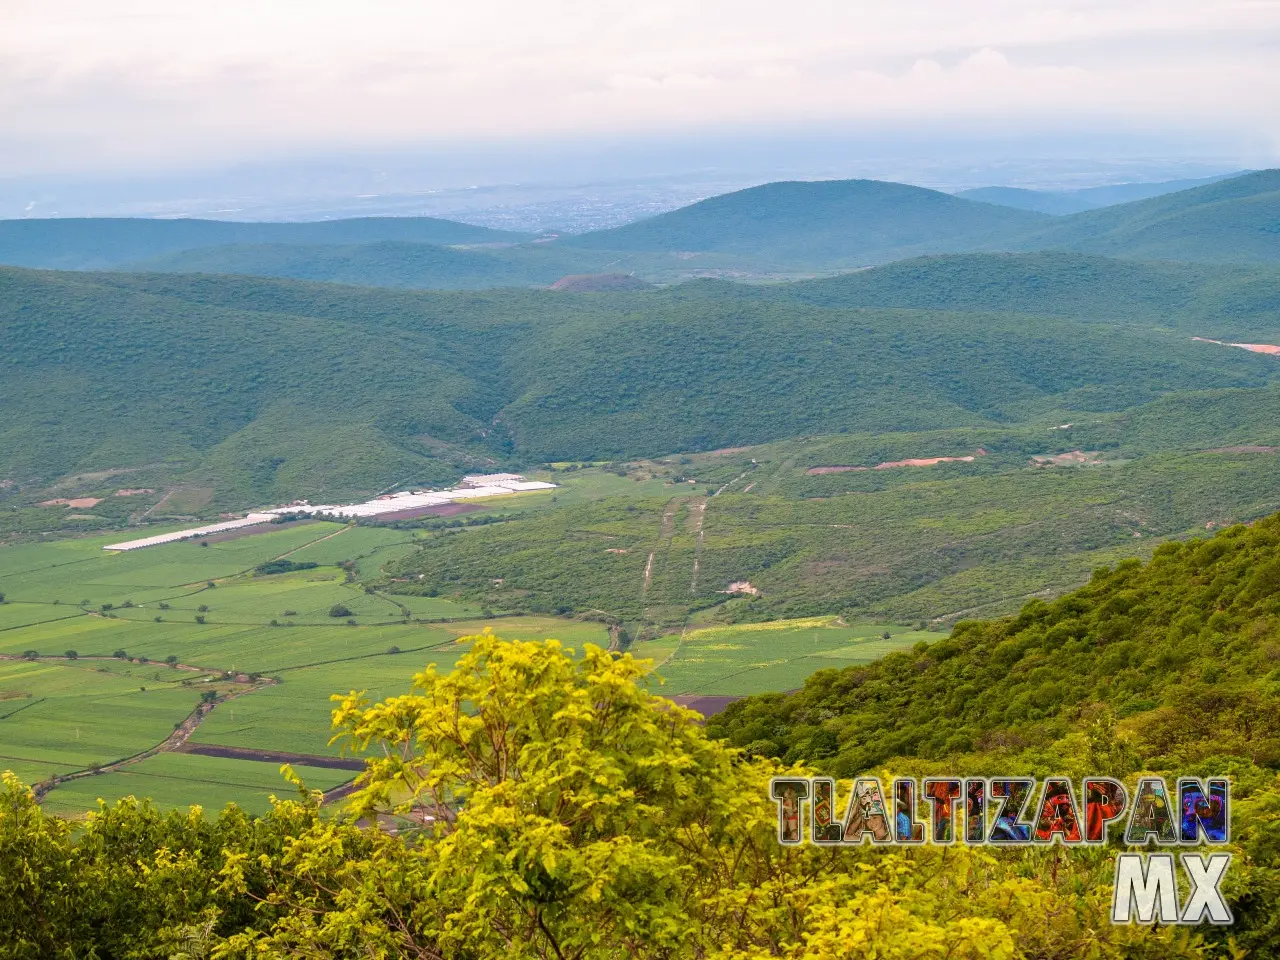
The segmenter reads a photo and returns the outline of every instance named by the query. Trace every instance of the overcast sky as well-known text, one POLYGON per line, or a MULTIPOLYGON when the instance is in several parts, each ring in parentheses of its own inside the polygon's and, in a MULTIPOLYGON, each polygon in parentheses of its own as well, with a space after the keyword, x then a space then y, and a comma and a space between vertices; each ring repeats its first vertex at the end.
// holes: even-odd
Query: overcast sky
POLYGON ((1119 129, 1192 135, 1259 165, 1280 156, 1280 0, 492 0, 0 0, 0 175, 192 167, 310 150, 592 136, 681 136, 709 131, 828 125, 990 130, 1119 129))

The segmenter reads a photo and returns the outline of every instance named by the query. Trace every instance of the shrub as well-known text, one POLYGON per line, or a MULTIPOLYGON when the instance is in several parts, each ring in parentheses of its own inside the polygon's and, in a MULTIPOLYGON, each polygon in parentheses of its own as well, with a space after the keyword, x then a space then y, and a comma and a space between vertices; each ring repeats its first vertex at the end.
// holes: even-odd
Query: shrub
POLYGON ((328 616, 335 619, 348 618, 353 616, 352 611, 343 604, 339 603, 332 606, 328 612, 328 616))

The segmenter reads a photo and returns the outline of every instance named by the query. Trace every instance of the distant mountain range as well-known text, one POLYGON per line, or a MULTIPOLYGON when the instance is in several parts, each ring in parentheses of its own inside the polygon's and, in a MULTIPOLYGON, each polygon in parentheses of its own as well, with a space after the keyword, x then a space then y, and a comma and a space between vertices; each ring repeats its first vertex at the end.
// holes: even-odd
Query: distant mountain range
POLYGON ((862 180, 771 183, 722 195, 621 227, 574 236, 540 238, 429 218, 372 218, 311 223, 261 224, 190 220, 0 220, 0 262, 29 267, 262 275, 373 286, 454 289, 551 285, 564 276, 621 272, 665 284, 700 276, 754 279, 795 278, 857 269, 927 255, 988 251, 1060 250, 1133 259, 1239 263, 1280 261, 1280 170, 1266 170, 1228 178, 1102 188, 1080 192, 1091 203, 1200 182, 1199 186, 1062 216, 985 201, 1010 195, 972 190, 967 198, 896 183, 862 180))
POLYGON ((1155 197, 1241 176, 1252 171, 1238 171, 1211 177, 1146 183, 1125 183, 1070 190, 1048 191, 1002 186, 992 186, 960 191, 955 195, 968 199, 1055 215, 1065 215, 1155 197))
POLYGON ((1170 194, 1058 218, 1012 242, 1006 249, 1060 249, 1132 258, 1213 262, 1280 261, 1280 169, 1261 171, 1170 194))

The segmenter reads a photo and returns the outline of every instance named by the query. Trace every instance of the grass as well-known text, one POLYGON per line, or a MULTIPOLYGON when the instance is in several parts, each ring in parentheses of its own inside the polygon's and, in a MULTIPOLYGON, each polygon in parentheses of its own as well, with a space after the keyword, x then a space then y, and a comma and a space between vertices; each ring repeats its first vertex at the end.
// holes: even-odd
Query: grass
POLYGON ((107 669, 90 661, 54 662, 0 661, 0 738, 1 763, 28 782, 111 762, 138 752, 164 739, 197 704, 197 691, 179 685, 190 673, 136 666, 107 669))
MULTIPOLYGON (((446 670, 462 652, 456 640, 489 628, 518 640, 557 636, 570 646, 609 642, 604 625, 533 616, 481 619, 478 606, 438 597, 391 598, 367 592, 334 563, 362 558, 372 564, 408 544, 413 534, 396 530, 318 523, 209 543, 179 543, 122 554, 103 551, 105 536, 0 549, 0 589, 9 600, 0 605, 0 654, 15 656, 36 649, 45 659, 0 661, 0 764, 29 782, 117 761, 160 743, 197 704, 198 691, 181 684, 200 675, 156 663, 137 663, 112 657, 120 649, 129 656, 276 677, 279 684, 219 705, 197 730, 194 742, 334 756, 340 748, 329 745, 331 695, 356 689, 384 697, 408 692, 414 675, 433 662, 446 670), (258 576, 253 568, 284 554, 323 565, 286 574, 258 576), (329 615, 337 602, 349 608, 357 626, 329 615), (413 621, 403 621, 401 605, 409 606, 413 621), (61 658, 70 649, 79 659, 61 658), (55 594, 69 599, 54 605, 55 594)), ((260 810, 270 787, 284 790, 273 765, 166 753, 115 772, 57 787, 48 802, 58 811, 86 810, 98 796, 110 799, 130 793, 153 796, 163 805, 219 805, 234 799, 260 810)), ((323 769, 310 775, 319 787, 339 782, 323 769)))
MULTIPOLYGON (((197 805, 214 812, 232 801, 256 814, 268 810, 270 795, 283 799, 295 796, 295 788, 285 780, 277 763, 200 756, 192 754, 167 753, 148 758, 119 771, 74 781, 58 786, 47 795, 42 805, 51 812, 73 816, 95 808, 99 799, 109 802, 128 796, 151 799, 161 809, 180 808, 197 805)), ((349 771, 295 765, 294 770, 308 788, 326 790, 345 782, 354 775, 349 771)))
POLYGON ((836 617, 820 617, 762 623, 701 628, 635 646, 633 655, 653 657, 658 663, 654 672, 663 682, 658 689, 665 697, 686 694, 709 695, 741 695, 797 688, 816 670, 872 662, 890 653, 944 637, 945 633, 913 630, 889 624, 845 624, 836 617))

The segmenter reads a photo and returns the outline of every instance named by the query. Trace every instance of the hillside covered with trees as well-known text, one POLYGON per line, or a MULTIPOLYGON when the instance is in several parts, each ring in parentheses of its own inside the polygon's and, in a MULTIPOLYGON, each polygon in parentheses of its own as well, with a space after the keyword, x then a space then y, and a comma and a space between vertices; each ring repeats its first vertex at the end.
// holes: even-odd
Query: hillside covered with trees
MULTIPOLYGON (((801 434, 896 431, 1020 422, 1056 411, 1122 410, 1175 390, 1262 387, 1280 374, 1275 358, 1203 343, 1146 319, 1180 294, 1153 292, 1157 305, 1116 306, 1101 318, 1083 293, 1075 317, 988 312, 1030 307, 1030 298, 979 296, 960 303, 955 292, 907 309, 858 305, 877 296, 821 285, 761 289, 711 281, 654 291, 575 295, 552 291, 404 292, 248 278, 0 270, 0 330, 7 345, 2 396, 8 415, 0 429, 0 479, 24 484, 68 473, 158 464, 218 489, 223 505, 247 507, 268 498, 377 491, 389 483, 437 483, 486 461, 516 465, 563 459, 615 459, 759 443, 801 434)), ((1260 328, 1273 309, 1274 283, 1268 274, 1230 273, 1189 282, 1193 311, 1204 311, 1205 285, 1236 290, 1236 313, 1193 328, 1202 336, 1225 336, 1245 325, 1260 328)), ((1087 289, 1097 273, 1129 269, 1091 262, 1062 270, 1087 289)))
MULTIPOLYGON (((576 661, 556 643, 507 643, 485 634, 447 675, 428 669, 415 678, 413 693, 372 705, 353 693, 334 710, 338 733, 371 756, 359 790, 339 817, 321 817, 313 794, 278 803, 265 819, 249 819, 232 807, 212 819, 198 809, 164 815, 132 799, 98 810, 78 829, 45 815, 10 775, 0 796, 0 855, 8 882, 0 892, 0 955, 23 960, 53 956, 210 957, 349 957, 705 958, 946 957, 950 958, 1199 957, 1227 941, 1224 933, 1110 924, 1107 884, 1114 847, 1062 854, 1048 848, 985 852, 962 846, 909 849, 781 847, 768 778, 783 768, 710 739, 693 714, 643 690, 641 663, 590 646, 576 661)), ((1265 954, 1276 941, 1266 897, 1275 887, 1273 777, 1257 767, 1239 768, 1237 838, 1250 861, 1231 894, 1237 919, 1232 941, 1265 954)), ((1095 757, 1068 743, 1045 753, 1056 774, 1099 773, 1095 757)), ((1087 740, 1114 768, 1123 750, 1096 734, 1087 740)))

